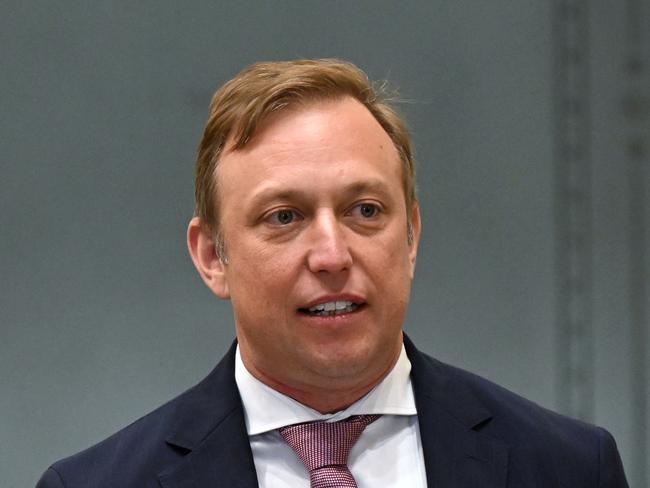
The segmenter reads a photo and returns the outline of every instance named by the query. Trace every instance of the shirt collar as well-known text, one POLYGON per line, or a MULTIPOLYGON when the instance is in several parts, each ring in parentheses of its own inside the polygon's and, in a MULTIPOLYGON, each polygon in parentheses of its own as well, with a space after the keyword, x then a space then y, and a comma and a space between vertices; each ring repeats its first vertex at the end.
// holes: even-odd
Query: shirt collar
POLYGON ((322 414, 271 388, 257 379, 246 369, 241 358, 239 346, 237 346, 235 365, 235 380, 243 403, 247 432, 249 436, 256 435, 288 425, 319 420, 338 421, 353 415, 368 414, 401 415, 413 415, 417 414, 410 376, 411 364, 402 345, 400 355, 394 367, 384 379, 366 395, 344 410, 331 414, 322 414))

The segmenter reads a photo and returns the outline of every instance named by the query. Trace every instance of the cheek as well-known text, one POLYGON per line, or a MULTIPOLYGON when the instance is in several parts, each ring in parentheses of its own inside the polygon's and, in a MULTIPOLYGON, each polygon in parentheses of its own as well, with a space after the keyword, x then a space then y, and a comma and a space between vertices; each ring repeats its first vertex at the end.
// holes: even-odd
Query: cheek
POLYGON ((389 234, 374 236, 371 240, 364 243, 363 256, 381 264, 384 269, 407 269, 406 264, 410 262, 409 257, 409 253, 410 249, 405 234, 393 232, 389 234))
POLYGON ((409 248, 404 236, 404 242, 392 240, 385 240, 373 243, 372 248, 368 249, 365 254, 365 260, 375 283, 397 299, 409 293, 412 276, 412 268, 409 256, 409 248))
POLYGON ((232 281, 231 293, 238 294, 244 294, 250 299, 262 303, 273 300, 275 304, 279 303, 274 297, 287 295, 296 280, 295 276, 299 265, 297 258, 286 249, 279 249, 266 243, 253 247, 239 247, 236 253, 231 253, 228 273, 232 281))

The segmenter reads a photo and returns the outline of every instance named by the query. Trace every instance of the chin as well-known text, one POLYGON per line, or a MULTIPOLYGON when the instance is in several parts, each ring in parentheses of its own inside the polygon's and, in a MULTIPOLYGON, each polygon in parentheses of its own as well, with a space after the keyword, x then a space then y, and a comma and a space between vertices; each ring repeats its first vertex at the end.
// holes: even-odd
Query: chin
POLYGON ((334 379, 351 379, 363 381, 364 377, 376 375, 388 368, 388 363, 393 359, 391 354, 388 354, 385 348, 380 348, 378 344, 370 344, 364 341, 359 343, 348 343, 316 348, 305 363, 311 363, 311 370, 318 375, 334 379))

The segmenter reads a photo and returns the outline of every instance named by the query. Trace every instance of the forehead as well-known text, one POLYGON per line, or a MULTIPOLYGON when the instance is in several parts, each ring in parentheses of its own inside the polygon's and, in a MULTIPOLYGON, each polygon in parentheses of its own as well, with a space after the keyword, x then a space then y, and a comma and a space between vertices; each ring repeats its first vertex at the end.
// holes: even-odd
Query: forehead
POLYGON ((285 109, 268 117, 258 128, 251 139, 244 147, 233 149, 235 142, 232 137, 227 141, 218 166, 216 175, 222 185, 239 173, 247 173, 250 177, 259 176, 259 172, 272 167, 272 171, 279 171, 284 166, 311 165, 312 169, 327 172, 337 165, 364 162, 376 162, 380 167, 386 163, 393 169, 397 168, 399 181, 402 173, 400 158, 392 140, 366 107, 350 96, 338 99, 314 101, 285 109))

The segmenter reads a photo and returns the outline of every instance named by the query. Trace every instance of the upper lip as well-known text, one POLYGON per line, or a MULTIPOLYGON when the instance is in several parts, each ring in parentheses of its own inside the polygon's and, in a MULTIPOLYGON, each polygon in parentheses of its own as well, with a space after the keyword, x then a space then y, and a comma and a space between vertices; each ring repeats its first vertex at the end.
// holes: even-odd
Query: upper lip
POLYGON ((357 305, 366 304, 365 299, 357 295, 353 294, 349 294, 345 294, 325 295, 314 299, 299 307, 301 309, 308 309, 317 305, 322 304, 329 302, 344 301, 349 301, 357 305))

